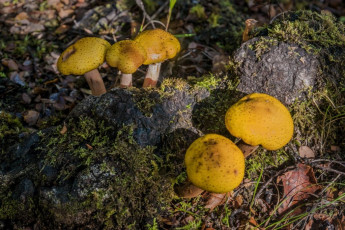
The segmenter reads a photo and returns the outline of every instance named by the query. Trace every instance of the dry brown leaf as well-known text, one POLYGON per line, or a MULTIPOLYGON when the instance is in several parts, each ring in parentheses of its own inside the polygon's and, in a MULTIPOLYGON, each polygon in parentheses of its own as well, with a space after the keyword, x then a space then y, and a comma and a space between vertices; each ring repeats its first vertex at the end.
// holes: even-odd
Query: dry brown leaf
POLYGON ((239 194, 239 195, 236 196, 235 201, 235 205, 234 203, 235 208, 240 208, 242 206, 243 202, 243 196, 239 194))
POLYGON ((56 34, 62 34, 66 32, 70 29, 70 26, 66 25, 60 25, 55 31, 56 34))
POLYGON ((39 117, 40 113, 37 113, 39 112, 33 110, 29 110, 29 111, 24 112, 23 117, 25 122, 28 123, 29 126, 35 125, 39 117))
POLYGON ((10 59, 2 59, 2 63, 3 65, 8 67, 10 71, 18 71, 18 69, 19 69, 17 64, 14 60, 10 59))
POLYGON ((305 228, 305 230, 312 230, 312 226, 314 222, 313 219, 310 219, 306 225, 305 228))
MULTIPOLYGON (((279 214, 283 213, 289 209, 296 205, 301 201, 310 198, 316 191, 320 189, 320 186, 316 184, 316 181, 314 173, 311 167, 305 164, 299 163, 296 169, 291 170, 278 177, 277 182, 283 182, 284 194, 283 198, 284 200, 278 210, 279 214)), ((300 213, 301 209, 296 209, 293 213, 300 213)))
POLYGON ((67 10, 61 9, 58 14, 59 14, 59 17, 63 19, 64 18, 68 17, 75 12, 73 11, 75 10, 69 9, 65 9, 67 10))
POLYGON ((66 134, 67 130, 68 130, 66 125, 64 122, 64 125, 60 131, 60 135, 61 133, 62 135, 66 134))
POLYGON ((249 222, 250 224, 256 227, 259 227, 258 224, 254 218, 255 217, 250 217, 249 222))
POLYGON ((30 96, 26 93, 23 93, 22 95, 22 99, 25 105, 26 104, 30 104, 32 100, 30 96))
POLYGON ((340 152, 341 150, 341 148, 339 146, 331 145, 331 151, 336 152, 340 152))
POLYGON ((227 197, 228 197, 228 193, 219 194, 215 193, 206 193, 205 195, 206 197, 205 208, 210 208, 208 209, 212 210, 219 205, 224 203, 227 197))
POLYGON ((15 18, 16 22, 17 21, 28 19, 28 14, 26 12, 22 12, 18 14, 17 14, 15 18))
POLYGON ((90 150, 93 150, 93 147, 90 145, 86 143, 86 147, 90 150))
POLYGON ((313 150, 307 146, 301 146, 298 151, 300 156, 303 158, 314 158, 315 156, 315 154, 313 150))

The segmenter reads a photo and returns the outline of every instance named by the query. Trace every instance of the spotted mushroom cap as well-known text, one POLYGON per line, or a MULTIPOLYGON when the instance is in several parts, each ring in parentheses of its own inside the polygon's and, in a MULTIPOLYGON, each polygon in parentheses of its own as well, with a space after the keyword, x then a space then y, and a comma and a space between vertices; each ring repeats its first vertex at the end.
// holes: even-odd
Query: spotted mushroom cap
POLYGON ((132 40, 124 40, 116 43, 111 46, 108 50, 106 54, 106 60, 109 65, 113 67, 117 67, 122 73, 128 74, 132 74, 143 64, 147 57, 145 49, 138 43, 132 40))
POLYGON ((82 75, 92 70, 97 68, 104 62, 106 50, 110 47, 110 43, 104 39, 93 37, 87 37, 79 40, 72 45, 67 48, 60 56, 58 60, 57 65, 59 72, 64 75, 70 75, 68 74, 78 75, 82 75))
POLYGON ((187 150, 185 157, 185 162, 187 174, 190 181, 196 186, 207 191, 218 193, 225 193, 231 191, 239 185, 243 179, 244 175, 245 163, 244 156, 241 150, 230 140, 218 134, 208 134, 194 141, 187 150))
POLYGON ((144 63, 146 65, 163 62, 164 60, 174 58, 180 50, 180 44, 178 40, 171 34, 161 29, 154 29, 152 30, 148 30, 144 31, 137 36, 134 40, 141 44, 145 49, 147 54, 147 58, 144 63))
POLYGON ((288 143, 292 139, 294 127, 292 118, 287 108, 277 99, 267 94, 254 93, 246 96, 241 99, 235 104, 228 109, 225 118, 226 127, 233 136, 240 138, 246 143, 253 146, 260 145, 269 150, 275 150, 279 149, 288 143))

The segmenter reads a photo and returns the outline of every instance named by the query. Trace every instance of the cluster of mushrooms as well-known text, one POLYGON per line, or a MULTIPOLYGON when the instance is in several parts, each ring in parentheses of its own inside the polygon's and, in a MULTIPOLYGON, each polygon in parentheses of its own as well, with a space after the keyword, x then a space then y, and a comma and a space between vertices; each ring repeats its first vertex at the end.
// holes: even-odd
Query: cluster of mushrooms
POLYGON ((242 139, 237 145, 227 138, 217 134, 208 134, 199 138, 192 143, 186 152, 185 159, 187 178, 186 182, 177 186, 176 191, 180 197, 191 198, 197 196, 205 191, 224 195, 240 185, 244 177, 245 167, 245 157, 254 152, 259 145, 268 150, 278 150, 287 144, 292 139, 294 127, 292 118, 287 108, 277 99, 267 94, 254 93, 246 96, 230 107, 227 112, 225 118, 225 125, 232 136, 242 139))
POLYGON ((180 50, 180 42, 170 33, 160 29, 142 31, 134 40, 125 40, 117 42, 112 45, 107 41, 103 39, 95 37, 87 37, 79 40, 65 50, 58 59, 57 66, 60 73, 64 75, 84 75, 93 95, 99 96, 107 92, 102 78, 97 68, 106 61, 110 66, 118 68, 121 73, 121 78, 120 87, 124 88, 132 86, 132 75, 142 64, 149 65, 147 73, 144 80, 143 87, 155 87, 157 83, 159 75, 161 63, 166 60, 175 57, 180 50))
MULTIPOLYGON (((199 195, 204 191, 219 194, 225 194, 239 186, 243 179, 245 168, 245 158, 256 150, 259 145, 268 150, 277 150, 286 145, 292 139, 294 127, 291 116, 287 108, 278 99, 266 94, 254 93, 244 97, 228 109, 225 118, 225 125, 232 136, 242 139, 237 145, 227 138, 217 134, 208 134, 199 138, 193 142, 187 150, 185 157, 185 163, 187 174, 187 181, 175 189, 179 197, 191 198, 199 195)), ((126 88, 132 86, 132 75, 142 64, 149 65, 147 73, 144 80, 143 87, 155 87, 158 80, 161 63, 166 60, 175 57, 180 50, 180 43, 173 35, 161 29, 145 30, 133 40, 125 40, 117 42, 111 46, 109 42, 101 38, 91 37, 82 38, 65 50, 58 59, 57 67, 61 74, 84 75, 94 96, 99 96, 107 92, 106 91, 102 78, 97 68, 106 61, 110 66, 118 68, 121 73, 120 87, 126 88)))

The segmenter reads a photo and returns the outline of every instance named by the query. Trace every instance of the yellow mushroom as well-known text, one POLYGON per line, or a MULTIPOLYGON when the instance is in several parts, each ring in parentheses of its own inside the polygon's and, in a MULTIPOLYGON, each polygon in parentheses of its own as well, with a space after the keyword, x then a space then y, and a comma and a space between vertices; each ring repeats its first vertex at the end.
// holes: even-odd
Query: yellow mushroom
POLYGON ((94 37, 87 37, 79 40, 72 45, 67 48, 60 56, 57 63, 57 67, 61 74, 66 75, 72 74, 75 75, 84 75, 91 90, 93 95, 98 96, 104 94, 106 91, 103 80, 99 73, 97 68, 104 62, 106 50, 110 47, 110 43, 103 39, 94 37))
POLYGON ((106 60, 109 65, 113 67, 117 67, 122 73, 120 87, 124 88, 132 85, 132 74, 143 64, 147 57, 145 49, 138 43, 132 40, 124 40, 119 42, 118 42, 111 46, 108 50, 106 54, 106 60))
POLYGON ((150 86, 155 87, 158 81, 161 63, 166 60, 175 57, 180 50, 180 44, 178 40, 170 33, 160 29, 154 29, 152 30, 148 30, 144 31, 137 36, 134 40, 142 45, 146 51, 147 55, 147 58, 144 63, 145 65, 149 65, 147 73, 144 82, 143 87, 148 87, 150 86))
POLYGON ((184 197, 193 197, 199 194, 204 190, 214 193, 225 193, 231 191, 239 185, 243 179, 245 166, 244 157, 240 149, 230 140, 218 134, 208 134, 199 138, 193 142, 187 150, 185 157, 185 163, 188 179, 193 185, 190 184, 178 192, 178 195, 184 197), (195 193, 195 195, 193 191, 199 191, 195 193))
POLYGON ((278 100, 270 95, 258 93, 254 93, 244 97, 228 109, 225 118, 225 124, 231 135, 242 139, 247 144, 253 146, 261 145, 268 150, 276 150, 281 148, 291 140, 294 128, 293 121, 287 108, 278 100))

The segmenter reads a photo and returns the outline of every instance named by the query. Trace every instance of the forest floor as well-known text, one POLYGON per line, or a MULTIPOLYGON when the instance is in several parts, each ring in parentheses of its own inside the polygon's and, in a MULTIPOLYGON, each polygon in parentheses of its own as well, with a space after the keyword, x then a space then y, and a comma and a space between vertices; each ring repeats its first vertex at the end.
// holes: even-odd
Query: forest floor
MULTIPOLYGON (((63 50, 82 37, 95 36, 104 38, 112 44, 117 41, 135 37, 142 26, 150 28, 152 23, 159 27, 166 23, 169 7, 169 0, 147 0, 128 1, 124 0, 110 1, 58 0, 18 1, 0 0, 0 115, 1 123, 0 129, 1 154, 5 153, 5 147, 14 144, 35 132, 56 125, 62 125, 64 120, 76 105, 91 94, 90 90, 84 78, 79 76, 62 76, 58 71, 56 65, 57 60, 63 50), (142 22, 145 14, 147 19, 142 22)), ((345 182, 344 141, 328 145, 326 151, 343 156, 338 159, 327 158, 318 152, 321 149, 303 145, 291 150, 304 159, 293 159, 283 150, 273 159, 264 153, 250 158, 244 182, 225 199, 212 201, 207 194, 194 199, 175 199, 171 205, 171 215, 159 219, 151 227, 187 229, 310 229, 345 229, 345 182), (304 188, 294 190, 300 186, 304 188), (295 181, 293 185, 288 182, 295 181)), ((246 19, 251 18, 258 20, 261 25, 269 23, 271 19, 283 12, 303 9, 317 11, 327 10, 337 17, 340 22, 345 20, 345 4, 340 1, 281 1, 215 1, 178 1, 173 9, 169 30, 179 38, 182 47, 180 53, 174 60, 164 63, 162 70, 162 78, 175 77, 191 81, 211 73, 217 76, 226 74, 230 56, 241 44, 246 19)), ((99 68, 108 91, 118 86, 120 76, 116 69, 104 64, 99 68)), ((141 87, 147 67, 143 66, 134 75, 133 87, 141 87)), ((323 129, 329 124, 345 118, 341 113, 330 121, 325 119, 323 129)), ((323 137, 335 135, 326 131, 323 137)), ((330 107, 334 106, 330 101, 330 107)), ((345 105, 334 105, 341 107, 345 105)))

